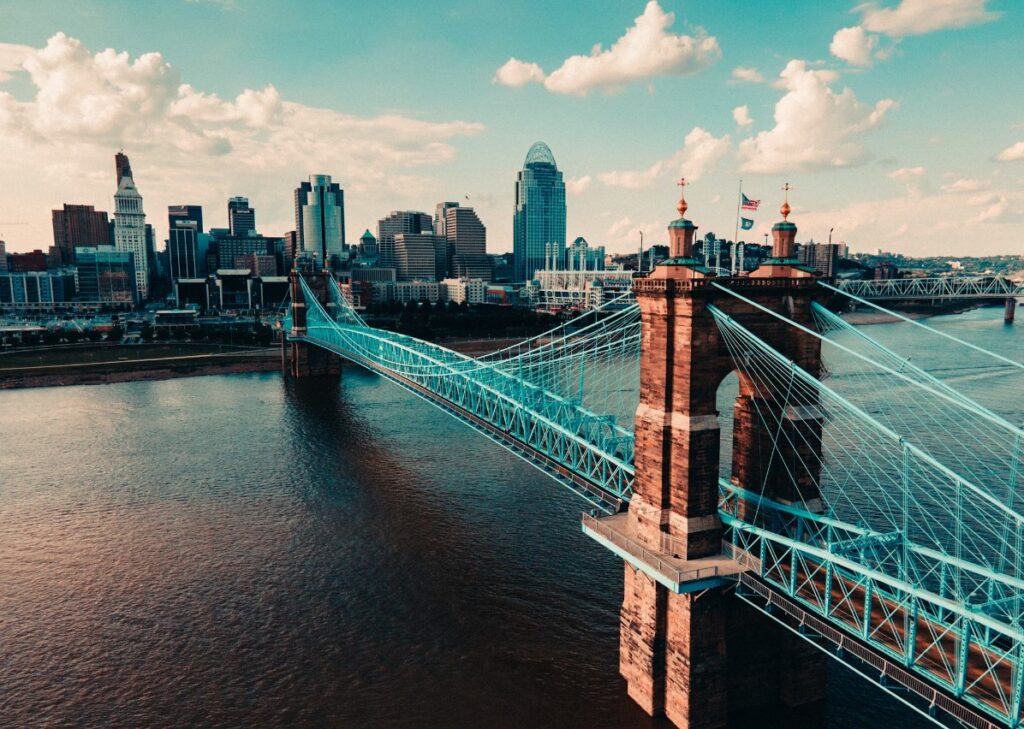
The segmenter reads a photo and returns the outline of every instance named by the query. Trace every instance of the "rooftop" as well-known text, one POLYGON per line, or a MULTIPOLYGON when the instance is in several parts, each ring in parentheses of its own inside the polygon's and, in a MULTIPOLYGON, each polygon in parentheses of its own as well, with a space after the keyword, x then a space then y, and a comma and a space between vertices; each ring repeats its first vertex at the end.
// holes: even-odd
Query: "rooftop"
POLYGON ((543 142, 538 141, 532 145, 527 155, 524 164, 524 168, 533 164, 549 164, 557 169, 557 164, 549 147, 543 142))

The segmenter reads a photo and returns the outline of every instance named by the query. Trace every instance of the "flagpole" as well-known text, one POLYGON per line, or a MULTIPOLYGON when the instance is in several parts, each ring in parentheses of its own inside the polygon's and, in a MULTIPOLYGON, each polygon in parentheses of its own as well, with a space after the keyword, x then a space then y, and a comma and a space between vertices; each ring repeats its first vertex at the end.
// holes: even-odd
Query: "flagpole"
MULTIPOLYGON (((739 240, 739 207, 743 199, 743 180, 739 179, 739 191, 736 197, 736 226, 732 233, 732 245, 734 251, 739 240)), ((734 269, 736 266, 736 262, 732 260, 731 264, 734 269)))
POLYGON ((733 244, 737 246, 738 238, 739 223, 741 200, 742 202, 742 178, 739 181, 739 187, 736 210, 736 217, 734 235, 733 244))

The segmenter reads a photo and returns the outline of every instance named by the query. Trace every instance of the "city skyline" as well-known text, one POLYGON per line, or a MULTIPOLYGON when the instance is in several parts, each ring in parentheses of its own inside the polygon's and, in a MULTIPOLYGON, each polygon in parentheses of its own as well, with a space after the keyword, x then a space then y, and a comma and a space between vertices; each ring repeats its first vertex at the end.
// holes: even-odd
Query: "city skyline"
POLYGON ((294 181, 327 173, 346 190, 346 237, 352 241, 391 210, 432 210, 438 201, 468 199, 489 230, 489 253, 512 250, 513 182, 525 151, 538 139, 549 144, 567 181, 567 239, 580 235, 612 252, 635 250, 642 229, 647 243, 663 243, 676 191, 671 183, 681 174, 696 183, 687 192, 699 231, 731 238, 739 177, 749 195, 764 202, 747 239, 758 242, 776 219, 782 181, 794 182, 793 215, 800 220, 801 238, 826 239, 830 228, 854 250, 886 249, 913 255, 1020 253, 1024 221, 1024 101, 1001 90, 1018 84, 1024 71, 1002 60, 1014 54, 1024 13, 1009 2, 988 0, 889 0, 880 5, 789 3, 785 16, 750 25, 741 7, 693 2, 590 3, 569 23, 540 28, 541 6, 452 3, 440 12, 410 6, 397 24, 392 12, 345 3, 325 5, 323 27, 303 29, 305 43, 324 57, 317 74, 302 74, 303 54, 256 57, 240 39, 290 33, 294 22, 281 7, 255 0, 185 2, 120 14, 107 5, 66 8, 49 2, 4 9, 8 21, 0 34, 0 130, 10 142, 0 173, 9 184, 0 198, 0 234, 10 252, 44 249, 52 243, 51 211, 69 202, 114 212, 108 156, 123 147, 152 210, 188 201, 216 211, 232 196, 246 196, 260 212, 259 229, 277 237, 294 228, 294 181), (178 31, 183 22, 196 31, 184 39, 178 31))

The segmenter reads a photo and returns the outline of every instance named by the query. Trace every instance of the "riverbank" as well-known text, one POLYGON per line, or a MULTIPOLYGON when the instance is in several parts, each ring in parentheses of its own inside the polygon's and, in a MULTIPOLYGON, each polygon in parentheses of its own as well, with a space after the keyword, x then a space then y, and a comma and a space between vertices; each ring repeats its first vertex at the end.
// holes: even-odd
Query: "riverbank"
MULTIPOLYGON (((936 305, 926 304, 901 304, 897 302, 880 302, 880 305, 900 314, 904 318, 916 321, 933 317, 960 314, 983 306, 976 302, 954 302, 936 305)), ((886 324, 900 321, 899 317, 884 313, 860 304, 856 310, 842 313, 842 318, 849 323, 856 326, 863 326, 879 324, 886 324)))
POLYGON ((0 389, 73 385, 87 385, 238 373, 276 371, 280 369, 280 348, 249 348, 203 343, 162 343, 137 345, 97 344, 15 350, 0 354, 0 389))

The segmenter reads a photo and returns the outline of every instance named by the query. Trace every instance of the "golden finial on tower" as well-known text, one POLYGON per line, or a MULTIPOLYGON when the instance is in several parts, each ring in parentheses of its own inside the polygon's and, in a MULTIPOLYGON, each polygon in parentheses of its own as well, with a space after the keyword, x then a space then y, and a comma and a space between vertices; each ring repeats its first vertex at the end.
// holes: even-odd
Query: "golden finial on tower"
POLYGON ((681 219, 684 217, 688 207, 684 194, 684 187, 689 184, 683 176, 677 184, 681 189, 680 199, 677 205, 677 210, 681 219))
POLYGON ((780 211, 784 219, 784 220, 788 220, 788 216, 791 211, 791 208, 788 202, 788 192, 791 188, 790 184, 786 182, 783 187, 785 197, 784 198, 784 202, 780 209, 780 211))

